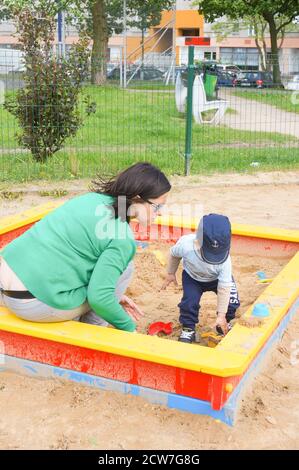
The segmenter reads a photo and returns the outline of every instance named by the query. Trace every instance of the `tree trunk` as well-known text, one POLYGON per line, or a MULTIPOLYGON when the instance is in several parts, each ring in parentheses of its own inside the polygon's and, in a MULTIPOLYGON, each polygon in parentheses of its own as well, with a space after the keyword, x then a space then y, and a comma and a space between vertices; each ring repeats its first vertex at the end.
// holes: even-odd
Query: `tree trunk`
POLYGON ((257 37, 255 37, 255 41, 257 49, 258 49, 260 66, 262 71, 266 71, 267 69, 266 57, 266 53, 265 44, 263 40, 261 45, 257 37))
POLYGON ((268 22, 269 26, 271 45, 271 58, 273 74, 273 80, 275 85, 279 87, 282 87, 281 76, 279 61, 279 51, 277 41, 278 43, 278 36, 277 29, 273 15, 266 13, 264 16, 265 20, 268 22))
POLYGON ((92 7, 93 40, 93 44, 91 58, 91 80, 93 84, 102 85, 106 82, 107 60, 108 38, 108 31, 105 10, 104 0, 96 0, 92 7))
POLYGON ((267 71, 267 48, 265 38, 265 34, 268 23, 262 17, 255 15, 250 21, 250 25, 253 26, 254 32, 254 37, 256 45, 259 55, 259 64, 262 71, 267 71))

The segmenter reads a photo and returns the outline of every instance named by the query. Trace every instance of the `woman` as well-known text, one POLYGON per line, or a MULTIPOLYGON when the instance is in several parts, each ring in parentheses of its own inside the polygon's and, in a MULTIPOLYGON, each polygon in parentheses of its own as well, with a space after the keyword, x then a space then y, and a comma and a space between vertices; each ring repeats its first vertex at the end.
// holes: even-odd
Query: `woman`
POLYGON ((160 213, 162 207, 165 203, 171 186, 165 175, 157 168, 148 163, 137 163, 121 173, 115 178, 108 181, 99 178, 93 182, 92 192, 72 199, 45 217, 26 232, 6 246, 3 252, 0 267, 0 302, 22 319, 39 322, 53 322, 79 319, 84 322, 105 325, 109 323, 119 329, 132 332, 136 330, 136 322, 142 313, 134 303, 124 294, 132 276, 132 261, 136 252, 136 246, 133 234, 129 225, 130 218, 136 218, 142 226, 149 226, 160 213))

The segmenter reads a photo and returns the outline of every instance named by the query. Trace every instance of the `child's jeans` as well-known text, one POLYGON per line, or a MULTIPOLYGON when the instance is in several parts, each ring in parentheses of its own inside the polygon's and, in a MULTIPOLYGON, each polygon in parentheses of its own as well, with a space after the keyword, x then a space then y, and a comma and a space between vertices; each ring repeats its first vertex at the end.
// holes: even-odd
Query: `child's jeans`
MULTIPOLYGON (((183 327, 187 327, 193 329, 198 322, 199 311, 200 307, 200 300, 203 293, 210 291, 217 293, 218 280, 207 282, 202 282, 195 280, 184 270, 182 274, 183 293, 183 297, 181 301, 178 305, 180 309, 180 315, 179 320, 183 327)), ((233 278, 232 281, 232 285, 228 309, 226 315, 226 320, 228 322, 235 318, 235 313, 240 304, 237 288, 233 278)))

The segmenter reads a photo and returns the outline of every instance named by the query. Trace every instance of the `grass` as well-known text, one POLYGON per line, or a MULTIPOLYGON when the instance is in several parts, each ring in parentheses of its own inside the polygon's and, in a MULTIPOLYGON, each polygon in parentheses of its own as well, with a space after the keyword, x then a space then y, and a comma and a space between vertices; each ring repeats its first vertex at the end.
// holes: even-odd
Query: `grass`
MULTIPOLYGON (((98 155, 94 152, 83 152, 78 155, 78 174, 72 174, 68 153, 59 151, 46 165, 34 162, 29 155, 25 159, 21 156, 12 160, 8 158, 3 160, 0 166, 1 181, 9 182, 25 182, 29 180, 64 180, 85 177, 94 177, 96 173, 105 174, 113 174, 137 161, 145 160, 157 165, 168 175, 184 175, 184 166, 183 149, 176 148, 171 155, 168 150, 158 151, 151 151, 142 157, 132 158, 132 152, 119 151, 116 158, 111 158, 111 155, 103 156, 98 155)), ((191 169, 191 174, 205 174, 237 172, 242 173, 251 173, 263 171, 299 169, 299 150, 291 148, 225 148, 221 150, 204 147, 195 147, 192 154, 191 169), (258 167, 252 168, 251 162, 258 162, 258 167)))
MULTIPOLYGON (((208 110, 210 111, 202 112, 202 116, 205 121, 210 121, 213 117, 215 114, 215 110, 208 110)), ((239 113, 233 108, 227 108, 225 112, 225 114, 232 115, 236 115, 239 113)))
POLYGON ((226 114, 235 115, 239 113, 233 108, 228 107, 226 110, 226 114))
MULTIPOLYGON (((184 174, 185 117, 176 111, 173 92, 155 92, 124 90, 109 85, 105 87, 85 86, 84 93, 89 94, 96 105, 96 112, 84 118, 84 125, 79 130, 74 138, 68 139, 64 149, 53 156, 47 163, 41 164, 33 161, 29 152, 23 152, 14 135, 18 130, 17 121, 0 105, 0 150, 0 181, 24 181, 38 179, 64 179, 93 176, 96 171, 107 172, 116 172, 120 169, 137 161, 148 160, 156 164, 169 174, 184 174)), ((253 161, 260 161, 259 169, 293 168, 298 165, 299 156, 298 141, 294 137, 275 133, 242 131, 223 126, 193 125, 193 150, 192 173, 238 171, 252 171, 249 165, 253 161)), ((80 103, 80 108, 83 114, 84 104, 82 95, 80 103)))
POLYGON ((235 91, 234 95, 244 98, 268 104, 276 107, 283 110, 291 112, 299 113, 299 92, 294 92, 285 90, 265 89, 258 89, 254 90, 250 89, 252 90, 235 91))
POLYGON ((129 84, 129 88, 132 89, 146 90, 169 91, 171 90, 174 91, 175 87, 171 82, 167 85, 164 83, 158 81, 154 82, 144 81, 137 81, 137 80, 129 84))
POLYGON ((54 190, 46 190, 40 191, 38 192, 39 196, 44 197, 60 198, 66 196, 68 193, 68 191, 63 189, 56 189, 54 190))

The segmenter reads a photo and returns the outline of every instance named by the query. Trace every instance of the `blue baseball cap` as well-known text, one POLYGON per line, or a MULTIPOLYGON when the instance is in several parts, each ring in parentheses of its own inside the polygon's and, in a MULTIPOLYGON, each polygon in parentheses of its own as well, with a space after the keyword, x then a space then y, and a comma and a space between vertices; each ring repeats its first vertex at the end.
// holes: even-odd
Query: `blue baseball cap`
POLYGON ((202 217, 198 226, 196 237, 200 243, 201 249, 200 248, 201 255, 204 261, 210 264, 221 264, 225 262, 229 255, 231 240, 231 225, 228 217, 217 214, 210 214, 202 217))

